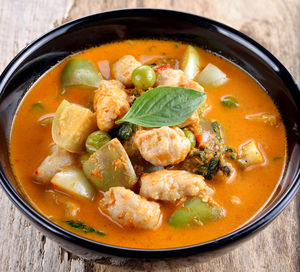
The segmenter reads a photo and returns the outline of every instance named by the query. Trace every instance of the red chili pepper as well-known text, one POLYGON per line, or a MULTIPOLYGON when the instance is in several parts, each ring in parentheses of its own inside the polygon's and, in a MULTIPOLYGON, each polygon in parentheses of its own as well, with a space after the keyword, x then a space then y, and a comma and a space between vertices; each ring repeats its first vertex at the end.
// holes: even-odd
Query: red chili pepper
POLYGON ((198 134, 196 135, 195 135, 197 143, 197 144, 198 149, 200 147, 202 142, 203 136, 202 134, 198 134))
POLYGON ((152 69, 156 72, 160 72, 169 68, 170 68, 170 64, 166 64, 156 67, 155 67, 152 69))

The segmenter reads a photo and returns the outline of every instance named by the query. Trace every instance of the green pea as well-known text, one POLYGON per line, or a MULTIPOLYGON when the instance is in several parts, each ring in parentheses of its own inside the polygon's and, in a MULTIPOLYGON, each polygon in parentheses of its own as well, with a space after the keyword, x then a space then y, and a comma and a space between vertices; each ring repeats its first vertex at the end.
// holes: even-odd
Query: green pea
POLYGON ((86 148, 86 149, 89 153, 93 153, 103 146, 105 144, 111 140, 111 138, 109 134, 107 132, 99 130, 100 131, 96 131, 90 134, 87 139, 85 144, 86 148))
POLYGON ((71 87, 90 88, 94 89, 98 88, 101 79, 102 79, 98 72, 90 62, 86 60, 82 59, 71 59, 66 65, 62 73, 61 82, 63 88, 66 87, 71 87))
POLYGON ((185 128, 184 130, 183 128, 183 131, 185 135, 189 140, 191 144, 191 148, 195 148, 196 144, 196 139, 194 133, 190 131, 191 130, 185 128))
POLYGON ((131 133, 132 135, 133 128, 133 124, 129 123, 126 123, 122 124, 122 125, 118 131, 117 136, 117 137, 122 139, 125 140, 129 140, 131 133))
POLYGON ((235 108, 239 107, 239 102, 232 96, 226 96, 221 98, 221 102, 223 105, 224 106, 228 108, 235 108))
POLYGON ((136 88, 145 90, 151 87, 155 84, 156 78, 156 77, 155 73, 151 67, 147 65, 144 65, 137 68, 132 72, 131 79, 133 83, 136 88))

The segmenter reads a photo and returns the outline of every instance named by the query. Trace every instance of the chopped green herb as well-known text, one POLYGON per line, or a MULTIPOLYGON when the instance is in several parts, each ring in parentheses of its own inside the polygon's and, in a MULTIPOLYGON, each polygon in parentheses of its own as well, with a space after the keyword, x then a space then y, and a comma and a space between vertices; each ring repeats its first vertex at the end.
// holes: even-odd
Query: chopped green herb
POLYGON ((84 223, 78 220, 77 221, 69 220, 67 221, 63 221, 66 223, 71 227, 74 228, 79 229, 86 233, 90 233, 94 232, 98 234, 98 235, 105 236, 106 234, 96 229, 91 227, 87 227, 84 223))
POLYGON ((237 154, 236 150, 230 147, 225 147, 225 151, 224 149, 226 157, 230 158, 234 160, 237 159, 237 154))
POLYGON ((31 106, 30 111, 38 113, 44 112, 45 110, 45 108, 41 102, 35 102, 37 103, 33 103, 31 106))
POLYGON ((212 179, 215 172, 219 164, 219 157, 220 156, 212 158, 207 164, 201 166, 197 169, 195 173, 201 175, 206 179, 210 180, 212 179))
POLYGON ((283 158, 281 156, 277 156, 273 158, 273 161, 281 160, 283 158))
POLYGON ((207 161, 206 160, 206 154, 208 154, 204 151, 200 151, 199 154, 200 157, 203 162, 207 161))
POLYGON ((207 167, 207 172, 205 178, 209 180, 211 180, 213 177, 213 175, 219 163, 219 158, 214 158, 210 160, 207 167))
POLYGON ((156 46, 150 46, 148 50, 151 52, 156 46))
POLYGON ((130 40, 128 40, 127 43, 128 44, 131 46, 134 46, 134 43, 130 40))
POLYGON ((217 122, 213 122, 211 125, 213 129, 216 134, 216 136, 219 142, 223 141, 222 140, 221 131, 221 127, 219 123, 217 122))
POLYGON ((178 44, 176 42, 174 45, 174 48, 178 48, 178 44))
POLYGON ((228 108, 235 108, 239 107, 239 102, 232 96, 226 96, 221 98, 221 102, 223 105, 224 106, 228 108))

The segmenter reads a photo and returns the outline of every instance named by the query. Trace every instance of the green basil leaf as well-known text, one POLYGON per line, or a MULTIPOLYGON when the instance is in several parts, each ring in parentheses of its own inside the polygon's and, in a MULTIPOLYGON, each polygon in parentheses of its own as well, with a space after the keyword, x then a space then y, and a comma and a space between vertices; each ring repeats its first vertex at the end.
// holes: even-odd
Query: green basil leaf
POLYGON ((173 126, 182 123, 195 112, 206 97, 206 93, 181 87, 177 87, 161 86, 148 91, 136 99, 136 100, 132 105, 130 109, 124 117, 115 123, 119 124, 124 122, 128 122, 146 127, 150 127, 173 126))

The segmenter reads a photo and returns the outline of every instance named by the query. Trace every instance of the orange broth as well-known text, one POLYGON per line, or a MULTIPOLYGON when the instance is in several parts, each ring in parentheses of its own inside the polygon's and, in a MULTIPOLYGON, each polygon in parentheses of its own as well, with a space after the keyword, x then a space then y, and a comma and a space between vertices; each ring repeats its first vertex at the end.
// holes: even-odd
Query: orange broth
MULTIPOLYGON (((233 162, 236 172, 233 178, 226 182, 214 180, 206 182, 215 190, 213 197, 226 211, 226 215, 220 219, 200 226, 178 229, 168 226, 167 221, 172 212, 167 204, 161 204, 163 215, 161 226, 154 230, 145 230, 121 227, 100 213, 98 206, 102 193, 98 193, 92 202, 84 199, 59 192, 67 198, 75 200, 80 205, 80 210, 74 218, 66 217, 64 210, 59 203, 45 191, 50 190, 55 190, 52 185, 46 186, 34 182, 32 176, 35 170, 50 152, 50 148, 53 143, 51 136, 51 125, 42 126, 38 120, 47 113, 54 113, 63 99, 85 106, 90 107, 94 91, 82 89, 69 89, 63 94, 60 79, 66 60, 58 64, 41 77, 30 89, 20 104, 13 123, 11 134, 10 149, 11 161, 15 175, 21 187, 29 202, 34 207, 42 214, 59 225, 71 231, 90 239, 113 245, 135 248, 153 249, 185 246, 207 241, 228 234, 244 225, 259 212, 274 193, 284 170, 286 159, 286 138, 284 125, 281 121, 277 127, 269 126, 262 122, 244 119, 247 115, 265 112, 279 116, 279 112, 270 98, 256 82, 243 71, 231 63, 211 53, 198 49, 204 67, 209 62, 219 67, 230 79, 227 83, 217 88, 205 90, 208 98, 209 109, 205 117, 211 120, 216 120, 224 127, 225 143, 237 150, 242 145, 250 140, 255 140, 264 153, 265 164, 250 167, 243 171, 233 162), (63 220, 80 220, 86 224, 106 233, 106 237, 94 233, 86 233, 70 228, 63 220), (225 95, 232 95, 238 99, 240 106, 235 109, 229 109, 222 106, 220 99, 225 95), (46 112, 32 111, 31 104, 41 102, 45 107, 46 112), (233 202, 231 197, 239 197, 240 203, 233 202)), ((96 48, 92 48, 70 57, 88 59, 97 69, 99 61, 108 60, 111 65, 124 55, 129 54, 134 56, 138 60, 152 56, 161 56, 178 59, 182 58, 187 45, 170 41, 140 40, 138 41, 127 41, 103 45, 96 48)))

